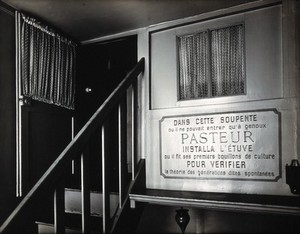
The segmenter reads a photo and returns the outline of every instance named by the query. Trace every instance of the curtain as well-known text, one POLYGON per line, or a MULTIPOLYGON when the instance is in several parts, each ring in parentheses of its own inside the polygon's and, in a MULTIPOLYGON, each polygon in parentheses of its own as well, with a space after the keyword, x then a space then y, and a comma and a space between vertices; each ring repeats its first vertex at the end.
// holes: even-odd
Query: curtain
POLYGON ((202 97, 208 97, 208 78, 207 74, 208 64, 208 58, 207 54, 208 42, 207 32, 202 32, 196 34, 182 36, 177 38, 177 42, 179 65, 179 99, 182 100, 192 99, 202 97))
POLYGON ((219 29, 209 30, 195 34, 181 36, 177 38, 178 67, 179 79, 179 100, 186 100, 207 97, 214 97, 232 95, 239 95, 245 93, 245 74, 244 35, 244 25, 236 25, 219 29))
POLYGON ((32 99, 64 107, 70 109, 74 109, 75 83, 75 71, 76 49, 76 44, 72 41, 58 34, 54 30, 31 17, 21 14, 20 27, 20 49, 19 53, 21 60, 20 68, 21 70, 21 81, 22 95, 32 98, 32 99))
POLYGON ((229 27, 215 30, 211 30, 211 49, 212 53, 211 57, 212 63, 211 75, 212 79, 212 96, 222 96, 231 95, 244 94, 245 82, 245 74, 244 51, 244 34, 243 25, 238 25, 229 27))

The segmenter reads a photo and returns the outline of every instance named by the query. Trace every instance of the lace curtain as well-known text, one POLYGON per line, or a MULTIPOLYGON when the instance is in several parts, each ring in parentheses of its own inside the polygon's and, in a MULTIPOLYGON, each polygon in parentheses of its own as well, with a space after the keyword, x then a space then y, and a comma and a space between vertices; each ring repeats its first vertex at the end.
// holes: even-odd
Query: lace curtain
POLYGON ((215 30, 211 30, 211 45, 212 47, 211 52, 212 54, 211 59, 212 67, 211 71, 212 87, 212 96, 224 96, 231 95, 244 94, 245 80, 244 48, 244 44, 243 25, 237 25, 229 27, 215 30))
POLYGON ((232 95, 239 95, 245 93, 245 86, 244 35, 244 25, 236 25, 228 27, 214 30, 209 30, 194 34, 177 37, 178 66, 179 78, 179 100, 186 100, 198 98, 212 97, 232 95))
POLYGON ((202 97, 206 97, 208 94, 208 77, 207 64, 208 60, 207 55, 208 40, 207 36, 207 32, 203 32, 193 35, 187 35, 177 38, 178 53, 179 61, 179 87, 180 85, 179 94, 179 99, 183 100, 188 99, 192 99, 202 97))
POLYGON ((75 83, 75 70, 76 48, 76 44, 70 40, 60 35, 45 25, 35 19, 22 14, 19 17, 20 36, 19 51, 19 55, 21 59, 20 65, 21 75, 21 81, 22 95, 32 98, 32 99, 64 107, 70 109, 74 109, 75 83))

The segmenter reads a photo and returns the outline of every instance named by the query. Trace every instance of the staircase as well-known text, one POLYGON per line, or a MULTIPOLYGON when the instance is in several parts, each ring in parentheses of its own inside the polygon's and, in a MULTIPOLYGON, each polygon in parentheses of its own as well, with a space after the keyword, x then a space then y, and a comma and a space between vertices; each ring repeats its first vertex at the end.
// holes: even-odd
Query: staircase
MULTIPOLYGON (((81 233, 81 229, 82 205, 81 199, 82 195, 80 190, 76 189, 69 189, 65 188, 65 228, 66 226, 65 233, 81 233)), ((103 218, 103 207, 101 202, 103 198, 101 192, 96 192, 90 191, 90 217, 91 233, 103 233, 99 230, 101 230, 103 218)), ((55 233, 54 223, 53 225, 50 220, 49 222, 36 221, 37 226, 39 234, 50 233, 55 233)), ((110 219, 114 216, 118 210, 118 202, 119 196, 115 193, 110 193, 110 219)))
POLYGON ((137 102, 138 98, 137 79, 144 70, 144 58, 142 58, 100 107, 38 181, 2 225, 0 228, 0 233, 77 233, 115 233, 118 228, 118 222, 125 212, 131 212, 129 206, 129 194, 136 179, 138 164, 136 145, 137 139, 137 126, 138 106, 137 102), (101 147, 99 154, 101 163, 98 174, 101 179, 101 192, 96 192, 90 191, 90 143, 97 138, 101 147), (70 166, 73 161, 80 162, 80 189, 68 189, 67 186, 71 171, 70 166), (118 184, 117 189, 110 185, 110 165, 112 158, 111 151, 111 147, 117 147, 117 162, 118 184), (117 113, 117 142, 112 142, 110 135, 110 118, 113 113, 117 113), (128 173, 127 164, 127 153, 126 146, 131 143, 131 165, 132 171, 128 173), (131 121, 131 142, 128 142, 127 135, 128 127, 126 122, 131 121), (128 108, 131 108, 131 119, 127 120, 128 108), (127 107, 129 92, 130 94, 131 105, 127 107), (54 204, 48 206, 46 201, 52 201, 54 204), (131 174, 131 178, 128 182, 128 174, 131 174), (49 195, 53 194, 49 200, 49 195))

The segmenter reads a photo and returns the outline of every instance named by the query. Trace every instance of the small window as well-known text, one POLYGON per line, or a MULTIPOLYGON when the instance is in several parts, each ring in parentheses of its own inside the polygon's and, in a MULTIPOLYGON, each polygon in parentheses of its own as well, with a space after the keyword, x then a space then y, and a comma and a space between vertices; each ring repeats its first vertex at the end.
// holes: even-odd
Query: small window
POLYGON ((212 30, 209 30, 195 34, 181 36, 177 37, 178 66, 179 78, 179 100, 186 100, 213 97, 240 95, 245 94, 245 76, 244 33, 244 25, 241 24, 224 28, 212 30))

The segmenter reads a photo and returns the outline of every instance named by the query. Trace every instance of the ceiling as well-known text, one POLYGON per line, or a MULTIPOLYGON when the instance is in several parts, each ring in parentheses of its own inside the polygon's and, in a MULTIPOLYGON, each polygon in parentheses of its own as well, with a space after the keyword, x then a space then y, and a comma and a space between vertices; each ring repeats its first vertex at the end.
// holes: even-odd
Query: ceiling
POLYGON ((42 20, 47 22, 52 26, 62 31, 76 40, 82 42, 101 37, 115 34, 164 22, 196 15, 206 12, 216 10, 250 2, 256 0, 1 0, 5 3, 20 11, 26 12, 42 20))

